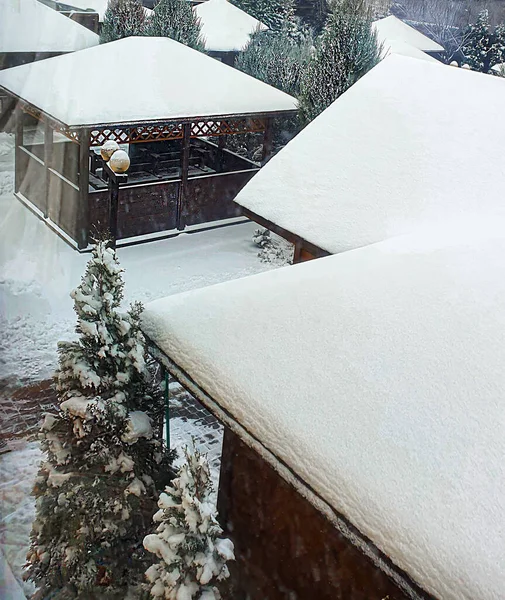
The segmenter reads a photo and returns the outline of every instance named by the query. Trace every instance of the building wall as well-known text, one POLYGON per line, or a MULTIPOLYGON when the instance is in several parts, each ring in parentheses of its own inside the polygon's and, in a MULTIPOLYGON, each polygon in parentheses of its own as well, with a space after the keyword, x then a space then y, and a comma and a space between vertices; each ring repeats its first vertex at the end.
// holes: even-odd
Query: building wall
MULTIPOLYGON (((226 428, 224 441, 218 505, 221 522, 235 546, 236 562, 231 564, 230 596, 235 600, 374 600, 406 600, 408 596, 366 556, 354 546, 318 511, 290 485, 266 462, 226 428)), ((421 597, 429 598, 423 592, 421 597)))

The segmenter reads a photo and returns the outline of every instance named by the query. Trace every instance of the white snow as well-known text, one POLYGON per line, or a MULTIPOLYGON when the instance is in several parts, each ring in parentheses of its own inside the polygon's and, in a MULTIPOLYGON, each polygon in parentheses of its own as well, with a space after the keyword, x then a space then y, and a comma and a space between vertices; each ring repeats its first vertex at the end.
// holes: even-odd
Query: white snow
POLYGON ((195 7, 195 12, 201 20, 202 34, 205 39, 205 46, 208 51, 222 51, 226 52, 243 50, 248 43, 252 33, 268 29, 268 27, 227 0, 208 0, 195 7))
POLYGON ((409 232, 423 225, 447 222, 463 214, 480 214, 484 211, 499 215, 504 215, 505 163, 503 149, 505 134, 505 81, 500 78, 391 54, 348 90, 264 166, 237 196, 236 201, 251 211, 331 253, 337 253, 409 232))
POLYGON ((107 124, 119 124, 123 122, 145 122, 186 117, 218 117, 223 115, 261 113, 296 110, 297 104, 294 98, 272 87, 206 55, 168 38, 144 37, 130 37, 77 52, 5 70, 0 72, 0 85, 69 126, 107 124), (142 85, 132 86, 134 76, 142 77, 142 85), (101 100, 97 102, 96 89, 100 89, 101 100), (97 69, 97 65, 105 65, 108 69, 97 69), (160 73, 169 73, 171 76, 160 77, 160 73))
POLYGON ((505 220, 491 216, 477 223, 471 218, 453 236, 444 231, 390 240, 343 254, 159 300, 147 305, 142 328, 191 378, 263 444, 429 592, 445 600, 502 600, 505 587, 503 517, 505 510, 505 421, 504 417, 505 307, 505 220))
POLYGON ((97 45, 99 41, 98 35, 81 25, 36 0, 0 0, 0 53, 21 53, 25 52, 58 53, 72 52, 97 45))
POLYGON ((401 42, 414 47, 424 52, 443 52, 444 48, 440 45, 393 15, 373 22, 373 27, 377 32, 378 38, 380 42, 390 42, 392 41, 401 42))
POLYGON ((139 438, 143 437, 149 439, 153 437, 153 432, 150 418, 144 411, 133 411, 129 413, 127 423, 127 429, 125 433, 122 437, 123 441, 130 444, 137 442, 139 438))
POLYGON ((426 61, 440 64, 440 61, 428 54, 411 45, 401 41, 393 40, 383 40, 383 46, 382 57, 384 58, 390 54, 398 54, 404 56, 421 59, 426 61))
MULTIPOLYGON (((7 566, 11 569, 19 587, 23 589, 28 598, 35 591, 32 583, 22 581, 22 570, 25 563, 29 540, 29 534, 35 514, 35 499, 30 495, 39 466, 44 457, 37 442, 9 442, 12 451, 0 457, 0 536, 1 542, 0 563, 3 553, 7 566)), ((11 581, 13 591, 19 592, 11 581)), ((7 594, 3 598, 11 600, 11 596, 7 594)), ((12 600, 17 600, 17 596, 12 595, 12 600)), ((7 570, 4 577, 8 577, 7 570)))
POLYGON ((505 77, 505 63, 501 63, 494 65, 491 70, 502 77, 505 77))

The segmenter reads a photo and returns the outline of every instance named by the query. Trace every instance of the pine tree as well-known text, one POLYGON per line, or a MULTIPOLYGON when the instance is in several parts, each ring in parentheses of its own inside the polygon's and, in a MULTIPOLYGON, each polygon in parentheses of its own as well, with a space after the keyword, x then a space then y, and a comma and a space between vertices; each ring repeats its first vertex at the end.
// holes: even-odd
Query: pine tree
POLYGON ((474 70, 485 73, 489 73, 492 67, 505 61, 505 23, 498 26, 493 32, 490 25, 489 14, 488 9, 484 9, 479 15, 476 23, 470 25, 465 35, 465 42, 461 50, 464 64, 467 64, 474 70))
POLYGON ((232 0, 233 4, 245 12, 257 19, 273 31, 278 31, 288 22, 294 20, 294 0, 232 0))
POLYGON ((142 4, 139 0, 109 0, 104 16, 100 37, 100 42, 105 43, 132 36, 143 36, 145 32, 147 21, 146 12, 142 4))
POLYGON ((201 35, 201 27, 200 20, 196 15, 192 8, 191 3, 186 0, 160 0, 155 7, 146 29, 147 35, 162 37, 168 37, 195 49, 203 52, 205 48, 205 42, 201 35))
POLYGON ((28 557, 28 577, 39 586, 42 597, 50 593, 55 597, 124 598, 126 589, 141 583, 146 556, 139 541, 145 534, 155 507, 153 499, 167 478, 171 458, 153 432, 153 415, 160 410, 145 361, 145 345, 139 326, 140 305, 133 305, 127 313, 118 312, 123 292, 122 272, 114 251, 103 241, 95 246, 80 285, 71 295, 77 315, 77 341, 59 344, 59 366, 55 379, 60 401, 60 412, 56 415, 46 415, 40 434, 42 448, 47 452, 47 461, 42 464, 34 488, 37 510, 28 557))
POLYGON ((235 64, 236 68, 295 97, 299 94, 302 74, 306 68, 310 58, 314 40, 308 31, 301 31, 295 32, 289 28, 283 28, 277 32, 266 31, 253 34, 248 45, 238 56, 235 64))
POLYGON ((184 452, 186 461, 180 469, 178 475, 160 496, 158 503, 159 510, 154 516, 154 522, 159 524, 155 533, 144 537, 144 547, 159 558, 160 562, 151 566, 146 573, 152 597, 170 600, 218 600, 220 596, 218 590, 213 584, 228 577, 229 573, 226 562, 234 559, 233 544, 229 539, 221 538, 222 530, 215 517, 215 509, 209 498, 211 487, 209 469, 206 457, 195 451, 191 454, 186 446, 184 452))
POLYGON ((307 123, 317 116, 380 60, 381 50, 376 34, 372 29, 371 13, 359 3, 355 5, 352 1, 337 2, 328 18, 323 31, 316 43, 315 49, 302 78, 300 96, 299 100, 302 119, 307 123))

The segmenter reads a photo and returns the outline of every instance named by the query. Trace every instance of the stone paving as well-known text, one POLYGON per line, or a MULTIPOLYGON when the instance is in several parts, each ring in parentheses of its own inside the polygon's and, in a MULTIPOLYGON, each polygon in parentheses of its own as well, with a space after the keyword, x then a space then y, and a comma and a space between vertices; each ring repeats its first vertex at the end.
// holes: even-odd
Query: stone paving
MULTIPOLYGON (((9 450, 9 441, 18 438, 35 439, 44 412, 56 413, 58 409, 57 397, 51 379, 34 384, 22 386, 17 380, 1 379, 0 384, 0 453, 9 450)), ((200 451, 208 454, 211 469, 215 478, 219 471, 222 440, 222 427, 212 414, 207 410, 174 380, 170 385, 170 412, 171 446, 179 448, 193 440, 200 451)))

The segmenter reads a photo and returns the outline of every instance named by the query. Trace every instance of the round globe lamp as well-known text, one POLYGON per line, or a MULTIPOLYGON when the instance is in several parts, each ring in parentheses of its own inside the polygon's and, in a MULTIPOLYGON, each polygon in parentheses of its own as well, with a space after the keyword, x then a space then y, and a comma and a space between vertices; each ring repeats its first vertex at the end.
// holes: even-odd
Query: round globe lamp
POLYGON ((130 165, 130 160, 128 154, 123 150, 116 150, 111 156, 108 164, 112 171, 118 174, 126 173, 130 165))

